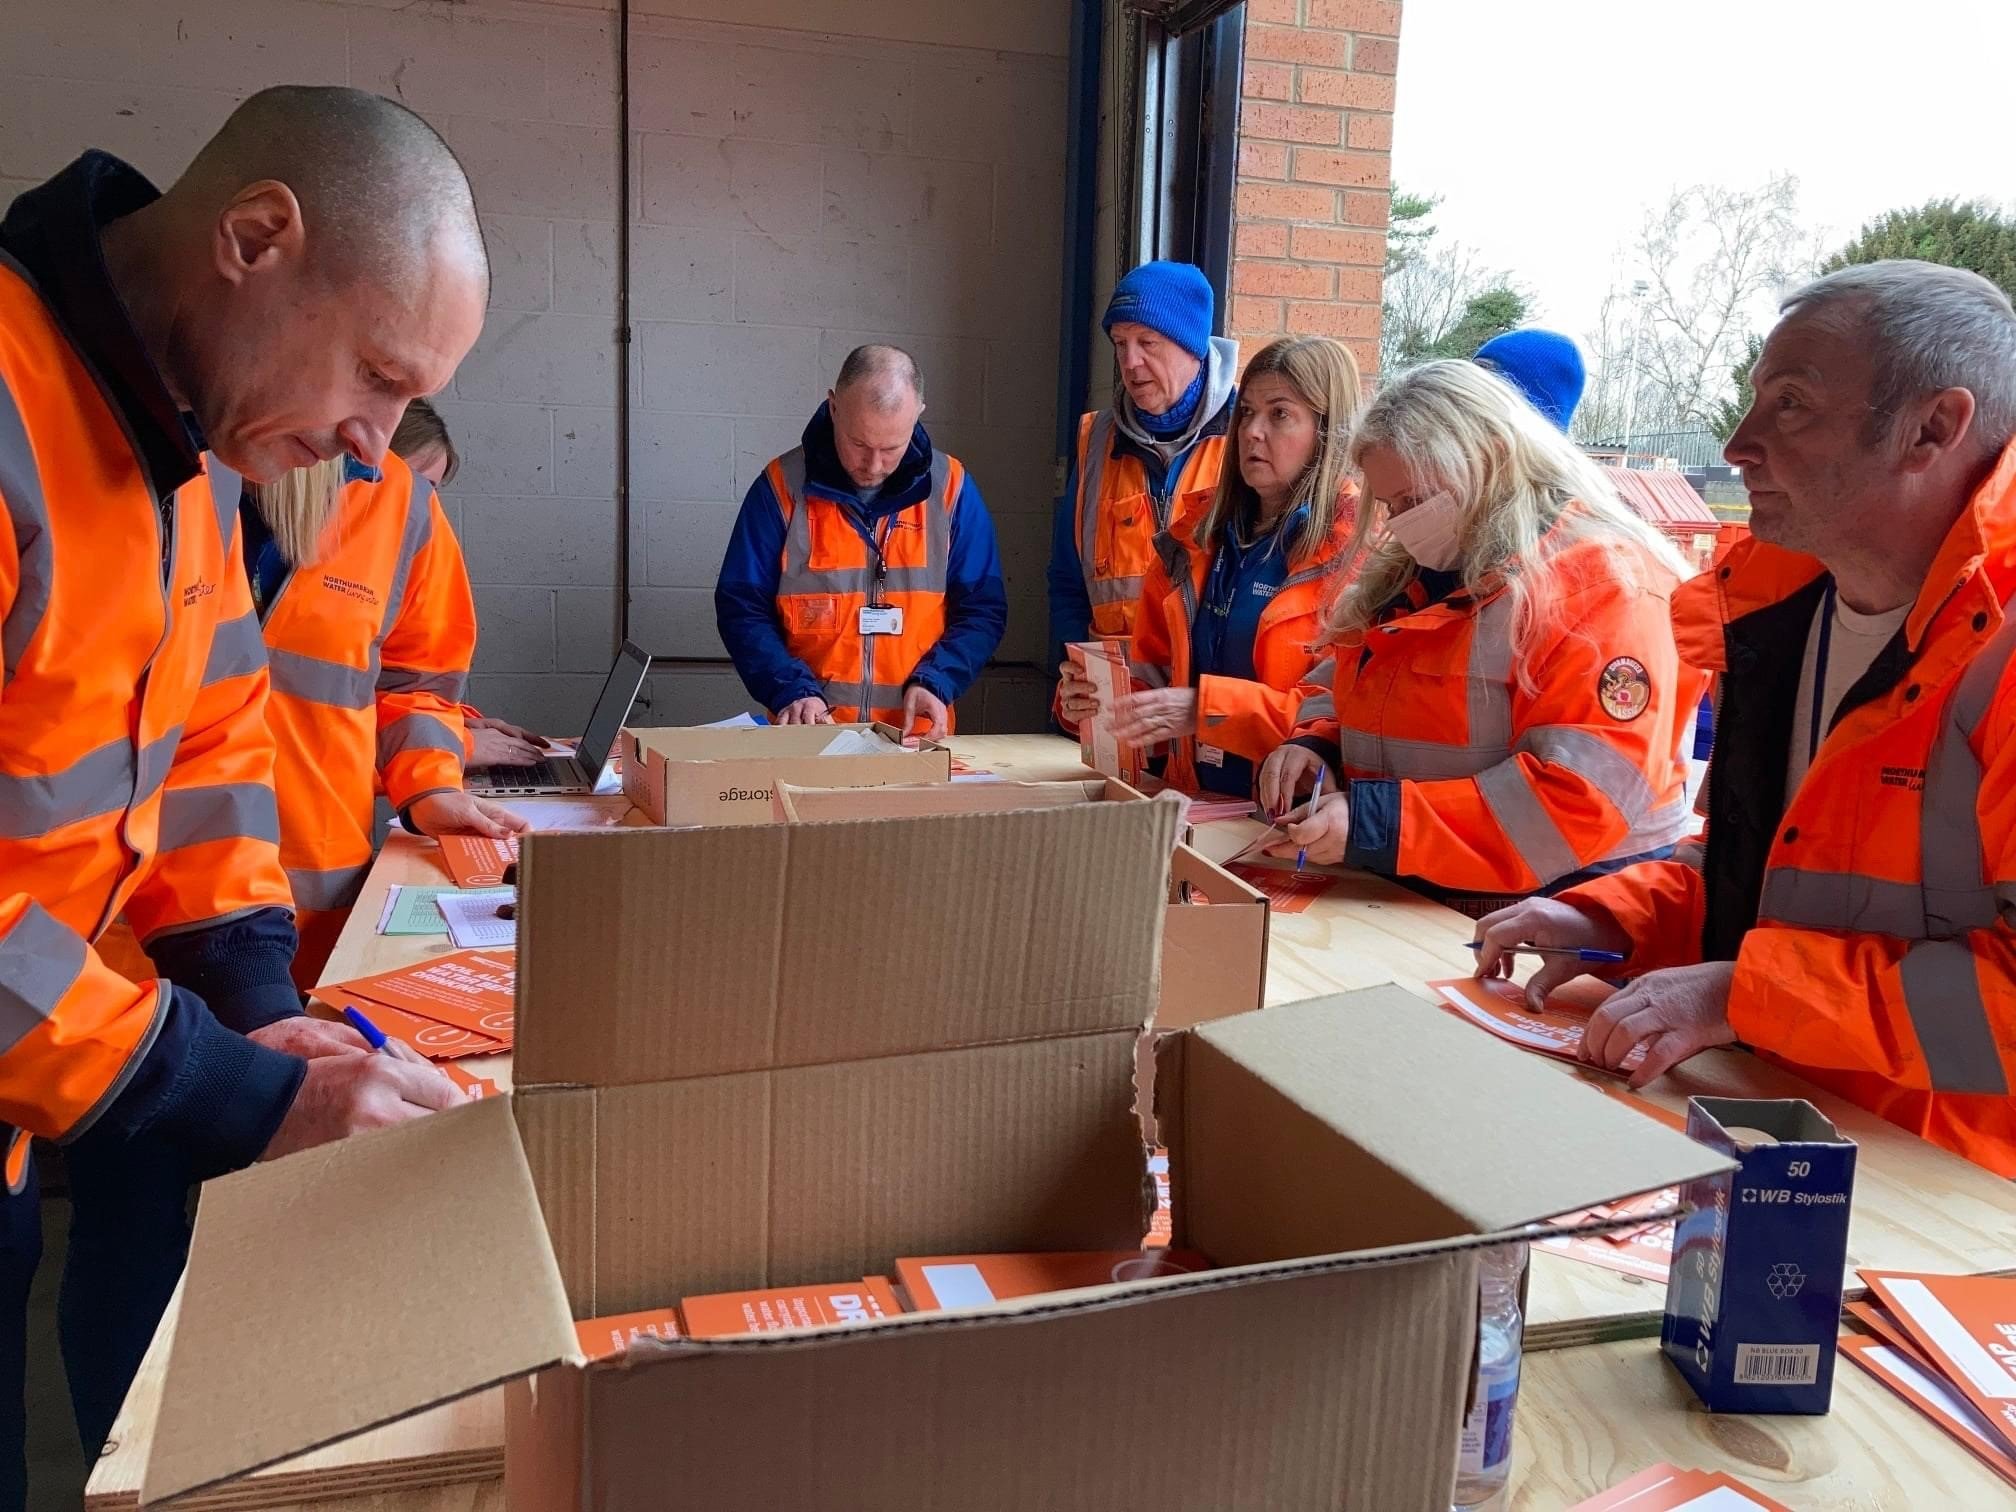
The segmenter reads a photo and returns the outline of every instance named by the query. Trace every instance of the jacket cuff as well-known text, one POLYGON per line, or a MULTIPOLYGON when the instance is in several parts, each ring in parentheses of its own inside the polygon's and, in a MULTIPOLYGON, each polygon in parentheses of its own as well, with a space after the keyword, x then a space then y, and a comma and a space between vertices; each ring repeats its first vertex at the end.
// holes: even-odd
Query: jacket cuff
POLYGON ((905 690, 912 685, 921 686, 949 707, 956 701, 951 685, 936 669, 919 666, 904 683, 905 690))
POLYGON ((243 1035, 301 1010, 301 997, 290 975, 299 940, 291 916, 274 908, 218 926, 157 938, 148 947, 160 972, 207 1008, 222 1025, 243 1035))
POLYGON ((291 980, 280 982, 267 982, 249 986, 235 993, 211 998, 208 1005, 216 1019, 227 1028, 244 1036, 275 1022, 304 1014, 301 995, 291 980))
POLYGON ((1401 781, 1394 779, 1354 780, 1348 783, 1349 826, 1345 863, 1352 867, 1390 876, 1399 875, 1401 781))

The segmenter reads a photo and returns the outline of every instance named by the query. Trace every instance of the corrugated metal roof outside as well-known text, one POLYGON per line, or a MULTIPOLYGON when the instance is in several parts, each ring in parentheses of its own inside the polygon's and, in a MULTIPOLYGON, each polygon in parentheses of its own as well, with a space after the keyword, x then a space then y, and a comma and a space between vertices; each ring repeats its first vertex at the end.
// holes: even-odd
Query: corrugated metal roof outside
POLYGON ((1603 471, 1626 504, 1648 521, 1663 530, 1678 533, 1690 532, 1695 529, 1714 530, 1719 520, 1678 470, 1651 470, 1607 468, 1603 471))

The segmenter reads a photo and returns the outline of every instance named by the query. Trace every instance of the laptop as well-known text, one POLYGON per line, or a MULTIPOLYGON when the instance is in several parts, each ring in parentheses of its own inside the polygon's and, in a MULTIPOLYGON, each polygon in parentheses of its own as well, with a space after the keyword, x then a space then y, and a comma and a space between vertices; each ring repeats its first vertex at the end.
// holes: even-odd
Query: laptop
POLYGON ((650 655, 626 640, 612 667, 573 756, 554 756, 530 765, 474 767, 465 772, 465 790, 484 795, 590 794, 594 791, 620 731, 630 713, 651 662, 650 655))

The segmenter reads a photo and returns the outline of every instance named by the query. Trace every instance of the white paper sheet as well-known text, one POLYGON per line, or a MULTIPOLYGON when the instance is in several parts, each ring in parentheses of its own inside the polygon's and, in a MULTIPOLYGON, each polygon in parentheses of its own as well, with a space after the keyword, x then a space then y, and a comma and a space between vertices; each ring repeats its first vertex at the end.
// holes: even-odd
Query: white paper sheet
POLYGON ((502 947, 516 945, 516 920, 497 917, 498 905, 514 900, 516 894, 513 888, 458 891, 441 895, 436 903, 448 924, 450 938, 458 949, 502 947))
POLYGON ((902 749, 876 732, 864 730, 841 730, 821 751, 820 755, 848 756, 885 754, 902 749))

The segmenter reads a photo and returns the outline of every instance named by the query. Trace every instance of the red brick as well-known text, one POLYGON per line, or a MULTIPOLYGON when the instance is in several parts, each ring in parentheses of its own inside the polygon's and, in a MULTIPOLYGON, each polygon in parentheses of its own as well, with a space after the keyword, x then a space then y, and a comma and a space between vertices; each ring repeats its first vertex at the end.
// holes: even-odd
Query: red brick
POLYGON ((1374 305, 1304 302, 1290 302, 1286 314, 1286 326, 1292 333, 1326 335, 1341 339, 1374 337, 1378 335, 1379 309, 1374 305))
POLYGON ((1231 301, 1230 331, 1238 335, 1271 334, 1283 330, 1282 307, 1280 300, 1236 295, 1231 301))
POLYGON ((1356 301, 1376 305, 1382 296, 1384 269, 1380 268, 1340 268, 1336 270, 1337 281, 1334 298, 1339 301, 1356 301))
POLYGON ((1342 117, 1333 110, 1313 109, 1287 105, 1248 103, 1242 106, 1239 130, 1242 139, 1262 139, 1331 146, 1340 145, 1342 138, 1342 117))
POLYGON ((1351 116, 1347 122, 1347 145, 1354 149, 1367 150, 1390 151, 1393 137, 1393 121, 1390 115, 1365 114, 1351 116))
POLYGON ((1388 76, 1306 67, 1299 71, 1299 97, 1305 104, 1341 107, 1345 109, 1392 112, 1395 104, 1395 80, 1388 76))
POLYGON ((1310 27, 1369 34, 1381 37, 1399 37, 1401 27, 1401 6, 1397 0, 1309 0, 1307 22, 1310 27))
POLYGON ((1337 198, 1335 191, 1323 188, 1255 183, 1240 185, 1237 190, 1237 214, 1242 218, 1269 220, 1313 221, 1328 224, 1334 223, 1337 198))
POLYGON ((1261 179, 1282 180, 1288 178, 1290 149, 1287 144, 1261 141, 1242 141, 1239 147, 1239 174, 1242 179, 1261 179))
POLYGON ((1288 64, 1248 60, 1244 63, 1242 90, 1242 97, 1247 100, 1287 102, 1293 99, 1293 68, 1288 64))
POLYGON ((1301 0, 1247 0, 1246 9, 1248 21, 1293 26, 1301 23, 1301 0))
POLYGON ((1399 41, 1388 38, 1361 36, 1356 39, 1352 52, 1351 65, 1355 71, 1374 74, 1391 75, 1397 72, 1399 41))
POLYGON ((1368 381, 1368 395, 1370 391, 1369 380, 1376 378, 1379 370, 1379 344, 1376 338, 1370 339, 1355 339, 1346 343, 1357 362, 1362 378, 1368 381))
POLYGON ((1350 38, 1343 33, 1311 30, 1290 26, 1249 25, 1245 35, 1245 48, 1247 57, 1297 64, 1307 64, 1339 68, 1348 66, 1350 54, 1350 38))
POLYGON ((1333 297, 1333 269, 1320 265, 1303 265, 1291 262, 1266 262, 1241 260, 1234 266, 1232 286, 1236 293, 1306 299, 1327 300, 1333 297))
POLYGON ((1372 232, 1339 230, 1313 226, 1296 226, 1292 233, 1292 256, 1300 260, 1378 268, 1383 267, 1385 255, 1385 238, 1372 232))
POLYGON ((1293 177, 1297 182, 1332 184, 1357 188, 1386 186, 1390 180, 1390 157, 1383 154, 1336 152, 1302 148, 1293 153, 1293 177))
POLYGON ((1343 197, 1343 215, 1338 223, 1344 226, 1382 228, 1388 227, 1390 216, 1390 195, 1383 193, 1361 191, 1346 193, 1343 197))
POLYGON ((1289 255, 1289 229, 1286 225, 1255 223, 1244 223, 1237 227, 1235 239, 1235 255, 1242 257, 1281 258, 1289 255))

